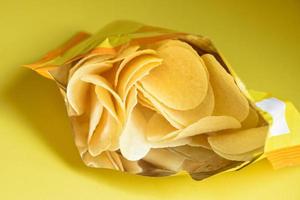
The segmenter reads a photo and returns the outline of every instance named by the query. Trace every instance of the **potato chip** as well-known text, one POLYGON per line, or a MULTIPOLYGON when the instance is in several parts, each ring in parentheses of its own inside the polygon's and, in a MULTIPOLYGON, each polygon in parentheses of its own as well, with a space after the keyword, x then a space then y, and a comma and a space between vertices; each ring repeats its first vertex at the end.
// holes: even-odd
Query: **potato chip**
POLYGON ((124 169, 121 158, 120 158, 119 154, 114 151, 106 151, 105 153, 109 154, 108 155, 108 157, 111 162, 114 166, 114 167, 120 171, 124 171, 124 169))
MULTIPOLYGON (((90 102, 90 111, 89 128, 88 141, 90 141, 90 139, 100 120, 101 116, 103 112, 103 106, 101 102, 98 99, 95 92, 91 92, 90 94, 91 98, 90 102)), ((95 88, 93 86, 91 90, 95 90, 95 88)))
POLYGON ((92 64, 103 63, 104 61, 109 59, 113 57, 113 55, 107 54, 103 55, 95 54, 91 54, 85 57, 84 57, 77 62, 69 71, 68 78, 70 79, 77 70, 85 65, 92 64))
POLYGON ((102 87, 96 85, 94 91, 91 91, 96 93, 97 98, 103 106, 109 113, 113 117, 114 117, 117 122, 119 122, 119 118, 118 118, 114 103, 110 92, 102 87))
POLYGON ((151 149, 151 151, 142 159, 154 165, 162 168, 165 169, 177 172, 178 171, 181 169, 182 163, 183 163, 185 159, 181 156, 171 151, 167 148, 162 148, 164 149, 151 149))
POLYGON ((208 88, 208 78, 203 63, 199 60, 201 59, 193 49, 187 44, 183 42, 175 40, 170 40, 158 47, 157 52, 159 56, 163 59, 162 65, 152 70, 151 73, 140 81, 145 90, 147 91, 163 104, 173 109, 180 110, 186 110, 195 108, 202 102, 206 95, 208 88))
POLYGON ((181 146, 180 147, 170 148, 170 150, 175 152, 184 157, 185 159, 184 163, 182 165, 182 170, 188 171, 189 173, 206 172, 213 171, 221 168, 227 165, 232 162, 221 157, 212 151, 204 148, 199 147, 181 146))
POLYGON ((147 103, 150 101, 156 108, 174 127, 179 129, 187 126, 197 121, 203 117, 211 115, 214 109, 214 97, 213 92, 211 86, 209 86, 207 94, 202 103, 195 108, 194 109, 182 111, 169 108, 162 104, 148 93, 140 86, 138 87, 142 94, 143 92, 142 102, 142 104, 143 102, 147 108, 147 106, 150 108, 154 106, 148 106, 151 103, 147 103), (143 100, 148 102, 144 103, 143 100), (148 99, 145 97, 147 95, 148 99))
POLYGON ((137 81, 142 78, 146 75, 154 68, 161 64, 161 59, 156 56, 152 55, 143 55, 135 58, 126 64, 122 70, 119 74, 117 89, 118 93, 123 101, 124 101, 131 86, 137 81))
POLYGON ((87 83, 90 83, 100 87, 106 90, 114 97, 113 99, 116 103, 113 104, 116 105, 116 111, 118 115, 118 121, 124 122, 125 106, 123 102, 119 96, 114 90, 109 82, 104 78, 98 75, 86 75, 82 77, 81 80, 87 83))
POLYGON ((128 160, 125 158, 121 156, 122 157, 120 157, 125 171, 128 171, 126 172, 137 174, 142 172, 143 170, 143 169, 138 163, 138 161, 132 161, 128 160))
POLYGON ((241 154, 228 154, 221 152, 216 149, 213 149, 214 151, 215 152, 222 157, 228 159, 228 160, 239 161, 247 161, 251 160, 255 157, 262 153, 264 149, 263 146, 262 148, 258 148, 258 149, 241 154))
POLYGON ((115 118, 110 115, 107 110, 104 110, 99 123, 94 132, 89 142, 89 151, 92 156, 96 156, 100 154, 104 151, 109 150, 110 147, 112 143, 112 136, 116 134, 115 132, 119 132, 120 130, 120 125, 116 122, 115 118))
POLYGON ((192 139, 190 138, 183 138, 181 139, 169 141, 169 140, 162 141, 158 141, 154 142, 148 141, 150 144, 151 148, 161 148, 176 147, 186 145, 190 143, 192 139))
POLYGON ((158 54, 153 50, 149 49, 147 49, 143 50, 137 51, 131 54, 124 59, 119 66, 117 70, 114 84, 115 88, 118 85, 119 77, 123 69, 126 68, 127 64, 131 63, 130 62, 138 57, 145 55, 152 55, 154 56, 158 54))
POLYGON ((212 88, 209 85, 207 94, 203 101, 195 108, 194 109, 181 111, 182 110, 176 110, 169 108, 165 107, 161 107, 168 116, 178 123, 185 127, 190 125, 196 122, 200 119, 204 117, 208 116, 212 114, 214 109, 214 97, 212 88))
POLYGON ((74 139, 76 146, 82 149, 87 149, 88 141, 89 123, 89 113, 87 113, 80 116, 71 116, 70 118, 72 123, 72 127, 74 134, 74 139))
POLYGON ((101 64, 94 64, 86 65, 78 69, 71 78, 68 83, 67 88, 67 93, 66 91, 67 98, 69 103, 77 114, 78 115, 80 115, 85 111, 87 103, 87 98, 88 87, 89 87, 88 83, 82 81, 81 79, 84 75, 93 74, 99 74, 111 68, 112 66, 111 64, 103 63, 101 64))
POLYGON ((110 152, 106 151, 97 156, 93 156, 88 152, 85 153, 82 157, 83 160, 87 166, 98 168, 102 168, 111 169, 120 170, 120 169, 117 164, 111 161, 113 161, 111 156, 110 152))
POLYGON ((196 135, 191 137, 191 142, 187 145, 194 147, 200 147, 208 149, 211 149, 210 144, 208 142, 207 137, 209 137, 205 134, 199 134, 201 135, 196 135))
POLYGON ((127 121, 120 137, 120 149, 123 156, 127 159, 133 161, 138 160, 142 158, 149 152, 150 148, 150 146, 145 137, 145 133, 146 121, 140 110, 135 107, 129 115, 128 117, 128 121, 127 121))
POLYGON ((178 130, 171 125, 163 116, 157 113, 155 113, 150 119, 147 124, 146 129, 146 134, 147 140, 154 142, 154 141, 158 141, 162 138, 171 133, 175 132, 179 132, 179 130, 178 130))
POLYGON ((144 130, 146 123, 138 109, 134 109, 130 116, 130 117, 128 121, 125 126, 120 138, 120 149, 123 156, 127 159, 133 161, 138 160, 142 158, 149 152, 150 148, 150 147, 149 143, 145 140, 144 130))
POLYGON ((239 121, 243 121, 247 116, 249 111, 249 105, 248 101, 244 95, 243 95, 238 87, 234 81, 233 77, 228 73, 226 71, 213 56, 209 54, 204 54, 202 57, 209 72, 210 78, 210 82, 212 86, 214 92, 215 100, 215 106, 214 115, 228 115, 233 117, 239 120, 239 121))
POLYGON ((150 101, 142 94, 143 93, 139 91, 138 94, 138 102, 143 106, 154 111, 156 111, 155 107, 154 107, 150 101))
POLYGON ((219 152, 221 152, 225 154, 243 154, 256 149, 260 148, 264 146, 266 137, 268 132, 268 126, 264 126, 262 127, 254 128, 243 130, 239 130, 227 133, 220 134, 216 134, 208 137, 208 141, 212 148, 219 152))
POLYGON ((137 84, 136 86, 138 89, 139 93, 142 93, 145 98, 149 100, 147 102, 151 101, 150 102, 151 104, 154 109, 155 110, 159 111, 160 114, 164 116, 171 125, 176 128, 179 129, 183 128, 184 126, 175 121, 172 117, 167 114, 166 111, 168 108, 164 107, 166 106, 162 104, 150 94, 146 91, 145 90, 140 84, 137 84))

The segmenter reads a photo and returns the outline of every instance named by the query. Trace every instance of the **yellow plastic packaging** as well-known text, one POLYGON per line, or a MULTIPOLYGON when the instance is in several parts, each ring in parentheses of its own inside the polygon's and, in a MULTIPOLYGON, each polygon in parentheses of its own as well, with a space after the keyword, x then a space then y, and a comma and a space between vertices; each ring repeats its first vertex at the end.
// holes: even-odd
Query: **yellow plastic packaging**
POLYGON ((93 36, 87 33, 81 32, 77 34, 60 47, 49 53, 37 62, 26 66, 27 67, 50 79, 54 79, 58 85, 62 90, 67 80, 63 74, 58 76, 57 74, 55 80, 49 70, 53 72, 64 64, 70 63, 87 55, 96 52, 102 54, 115 54, 122 45, 127 43, 134 44, 148 44, 160 40, 178 38, 182 40, 188 40, 192 45, 200 50, 213 55, 221 61, 226 70, 228 70, 235 80, 240 89, 248 98, 254 104, 260 109, 260 112, 270 126, 269 131, 264 150, 264 153, 251 162, 246 162, 234 168, 228 169, 227 171, 235 170, 265 157, 270 162, 275 169, 291 166, 300 165, 300 114, 291 102, 279 99, 265 93, 247 89, 232 68, 208 38, 161 28, 143 25, 143 24, 122 21, 113 23, 105 27, 93 36))

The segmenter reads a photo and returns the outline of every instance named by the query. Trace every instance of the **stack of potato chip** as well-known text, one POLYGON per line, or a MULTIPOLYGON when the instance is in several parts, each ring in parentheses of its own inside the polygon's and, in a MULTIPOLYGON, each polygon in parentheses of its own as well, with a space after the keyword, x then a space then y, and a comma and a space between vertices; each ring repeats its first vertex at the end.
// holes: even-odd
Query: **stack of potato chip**
POLYGON ((92 53, 80 59, 69 67, 66 88, 65 98, 74 129, 76 144, 85 163, 89 166, 114 169, 142 175, 161 176, 173 174, 183 170, 187 171, 195 178, 199 179, 252 160, 263 151, 268 129, 266 124, 255 108, 242 93, 231 75, 214 55, 198 52, 188 42, 177 39, 168 39, 145 45, 125 45, 115 54, 102 54, 92 53))

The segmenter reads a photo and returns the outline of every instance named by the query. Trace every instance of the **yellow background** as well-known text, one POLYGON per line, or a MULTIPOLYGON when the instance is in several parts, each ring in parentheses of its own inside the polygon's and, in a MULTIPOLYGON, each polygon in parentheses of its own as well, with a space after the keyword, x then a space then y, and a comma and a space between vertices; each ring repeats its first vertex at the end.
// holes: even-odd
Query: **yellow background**
POLYGON ((199 182, 194 181, 186 176, 159 178, 149 178, 136 176, 105 170, 87 168, 83 165, 73 143, 70 127, 64 107, 63 101, 54 83, 39 76, 28 69, 20 68, 21 64, 32 62, 67 39, 77 31, 82 30, 93 32, 113 20, 122 19, 134 20, 148 24, 161 26, 182 31, 202 34, 211 38, 249 88, 270 92, 279 97, 291 100, 300 109, 300 1, 295 1, 227 1, 221 0, 197 1, 181 0, 124 1, 52 0, 30 0, 10 1, 0 0, 0 172, 0 199, 131 199, 183 199, 224 200, 246 199, 300 200, 299 184, 300 178, 300 166, 274 171, 266 161, 262 161, 238 171, 221 175, 199 182))

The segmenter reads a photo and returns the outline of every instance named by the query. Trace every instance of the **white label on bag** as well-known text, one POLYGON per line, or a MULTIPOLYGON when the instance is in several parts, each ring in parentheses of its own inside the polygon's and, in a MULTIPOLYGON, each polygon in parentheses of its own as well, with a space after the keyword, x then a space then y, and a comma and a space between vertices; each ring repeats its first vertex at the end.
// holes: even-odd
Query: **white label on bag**
POLYGON ((276 136, 289 133, 290 131, 286 121, 285 114, 286 106, 284 102, 272 97, 272 98, 265 99, 256 103, 257 108, 258 107, 272 116, 273 122, 270 128, 269 133, 270 131, 270 136, 276 136))

